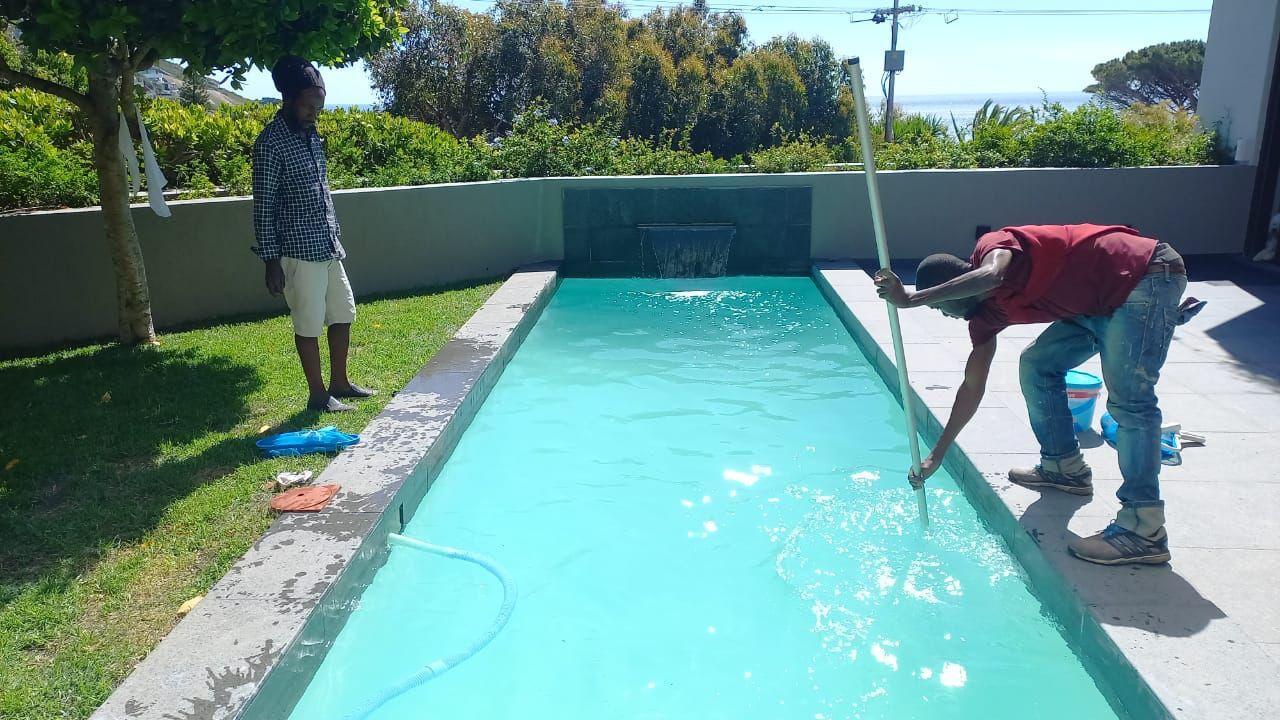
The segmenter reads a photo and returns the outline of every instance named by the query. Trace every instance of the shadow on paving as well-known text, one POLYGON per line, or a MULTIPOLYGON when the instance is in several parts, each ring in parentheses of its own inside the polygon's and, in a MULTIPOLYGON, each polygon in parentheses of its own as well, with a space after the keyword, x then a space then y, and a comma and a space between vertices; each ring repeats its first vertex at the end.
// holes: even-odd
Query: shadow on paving
MULTIPOLYGON (((0 370, 0 458, 19 460, 9 472, 0 471, 0 603, 24 583, 36 580, 53 584, 74 582, 77 574, 115 545, 130 542, 151 531, 173 503, 241 466, 258 460, 253 436, 222 439, 188 456, 156 462, 166 449, 176 452, 208 435, 229 432, 249 414, 248 397, 264 383, 256 367, 188 350, 108 347, 93 352, 0 370)), ((303 412, 291 417, 280 429, 295 429, 317 420, 317 413, 303 412)))
POLYGON ((1193 281, 1216 285, 1229 285, 1254 298, 1262 304, 1202 331, 1232 358, 1235 364, 1223 369, 1244 379, 1260 383, 1273 391, 1280 387, 1280 273, 1245 264, 1242 260, 1210 256, 1193 258, 1189 263, 1189 272, 1193 281))
MULTIPOLYGON (((1215 604, 1203 596, 1177 572, 1177 551, 1175 547, 1172 564, 1149 566, 1101 566, 1079 560, 1069 555, 1065 545, 1079 536, 1067 528, 1072 516, 1089 502, 1089 498, 1068 495, 1054 491, 1046 491, 1024 511, 1019 521, 1046 552, 1047 556, 1104 625, 1133 627, 1150 633, 1175 637, 1191 637, 1206 629, 1212 621, 1226 618, 1226 614, 1215 604)), ((1096 530, 1101 530, 1108 520, 1098 517, 1096 530)))

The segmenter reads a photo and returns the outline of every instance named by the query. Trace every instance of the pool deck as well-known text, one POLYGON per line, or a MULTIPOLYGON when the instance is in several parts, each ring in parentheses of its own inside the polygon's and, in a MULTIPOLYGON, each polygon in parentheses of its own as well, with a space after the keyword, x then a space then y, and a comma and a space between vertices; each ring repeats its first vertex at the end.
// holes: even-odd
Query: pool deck
MULTIPOLYGON (((1044 326, 1013 327, 1002 334, 986 398, 971 424, 961 433, 957 444, 1111 639, 1176 719, 1183 720, 1248 720, 1280 717, 1280 518, 1280 326, 1280 278, 1223 261, 1192 261, 1189 295, 1209 301, 1202 314, 1177 332, 1158 390, 1166 419, 1207 437, 1207 445, 1184 449, 1182 466, 1163 468, 1161 482, 1174 560, 1167 566, 1107 568, 1076 560, 1065 552, 1068 540, 1100 531, 1119 509, 1114 494, 1121 481, 1114 451, 1091 432, 1081 436, 1098 492, 1090 499, 1033 491, 1010 484, 1004 474, 1010 466, 1035 464, 1038 452, 1018 383, 1018 356, 1044 326)), ((966 325, 924 308, 900 313, 912 387, 938 421, 945 421, 970 347, 966 325)), ((818 263, 814 275, 845 303, 884 353, 893 356, 886 313, 866 272, 853 263, 818 263)), ((1096 358, 1084 367, 1101 372, 1096 358)))

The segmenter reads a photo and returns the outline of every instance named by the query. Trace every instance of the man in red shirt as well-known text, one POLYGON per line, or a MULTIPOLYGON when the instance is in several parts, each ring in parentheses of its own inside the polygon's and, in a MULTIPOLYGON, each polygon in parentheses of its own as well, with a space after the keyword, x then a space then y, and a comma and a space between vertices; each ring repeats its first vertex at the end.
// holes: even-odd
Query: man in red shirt
POLYGON ((1029 487, 1054 489, 1078 495, 1092 495, 1092 473, 1081 453, 1067 401, 1065 374, 1100 352, 1110 412, 1118 424, 1117 447, 1123 482, 1117 494, 1122 507, 1114 522, 1097 535, 1072 541, 1068 547, 1076 557, 1101 564, 1164 563, 1170 558, 1159 489, 1161 414, 1154 390, 1176 326, 1181 320, 1179 301, 1187 286, 1185 264, 1173 249, 1124 226, 1050 225, 1005 228, 981 237, 970 260, 943 254, 930 256, 918 265, 916 292, 908 292, 894 273, 883 271, 875 277, 879 295, 900 308, 927 306, 968 321, 973 347, 947 423, 938 442, 911 481, 917 487, 938 469, 946 452, 980 404, 996 349, 997 335, 1010 324, 1053 323, 1021 354, 1020 379, 1032 427, 1041 446, 1041 463, 1033 468, 1010 470, 1010 481, 1029 487))

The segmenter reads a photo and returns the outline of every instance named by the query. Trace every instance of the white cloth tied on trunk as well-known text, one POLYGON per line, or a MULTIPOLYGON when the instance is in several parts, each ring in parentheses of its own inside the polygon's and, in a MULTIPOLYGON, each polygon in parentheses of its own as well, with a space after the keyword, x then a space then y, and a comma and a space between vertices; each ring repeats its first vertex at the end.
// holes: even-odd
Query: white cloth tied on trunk
MULTIPOLYGON (((148 198, 151 209, 160 217, 171 217, 171 212, 163 198, 163 190, 167 182, 157 163, 140 111, 136 112, 143 152, 143 162, 147 183, 148 198)), ((121 153, 124 157, 132 194, 137 194, 141 188, 141 175, 138 161, 125 116, 122 111, 119 115, 119 126, 118 141, 121 153)))

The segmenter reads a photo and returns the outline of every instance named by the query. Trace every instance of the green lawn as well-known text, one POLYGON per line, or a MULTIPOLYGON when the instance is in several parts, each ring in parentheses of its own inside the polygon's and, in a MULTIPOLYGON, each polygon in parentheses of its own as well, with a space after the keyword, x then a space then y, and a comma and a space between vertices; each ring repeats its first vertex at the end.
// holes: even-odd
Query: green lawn
POLYGON ((489 284, 364 303, 352 335, 351 379, 383 391, 352 414, 322 417, 304 410, 306 393, 286 316, 168 334, 159 347, 127 348, 99 344, 0 364, 0 719, 87 717, 174 624, 180 604, 208 589, 270 524, 270 482, 280 469, 323 469, 328 457, 260 460, 253 445, 265 425, 273 432, 332 423, 344 431, 358 432, 497 287, 489 284))

